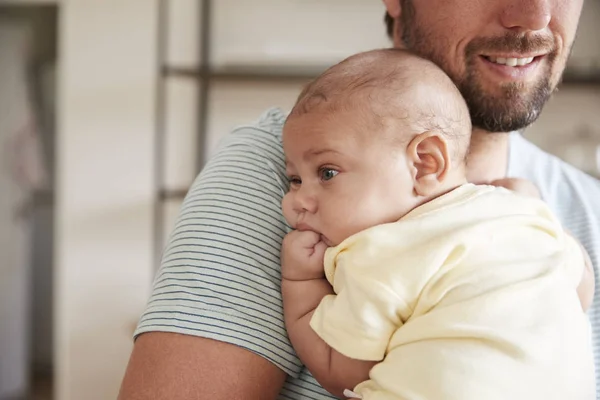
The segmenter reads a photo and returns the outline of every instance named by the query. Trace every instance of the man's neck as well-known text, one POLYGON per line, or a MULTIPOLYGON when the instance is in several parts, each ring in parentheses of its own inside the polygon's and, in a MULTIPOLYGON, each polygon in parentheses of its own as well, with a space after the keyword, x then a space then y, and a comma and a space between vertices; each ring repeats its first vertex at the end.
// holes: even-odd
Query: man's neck
POLYGON ((479 184, 488 184, 495 180, 505 178, 508 166, 509 140, 510 134, 506 133, 491 133, 477 129, 474 129, 472 134, 470 152, 467 162, 467 178, 469 182, 479 184))

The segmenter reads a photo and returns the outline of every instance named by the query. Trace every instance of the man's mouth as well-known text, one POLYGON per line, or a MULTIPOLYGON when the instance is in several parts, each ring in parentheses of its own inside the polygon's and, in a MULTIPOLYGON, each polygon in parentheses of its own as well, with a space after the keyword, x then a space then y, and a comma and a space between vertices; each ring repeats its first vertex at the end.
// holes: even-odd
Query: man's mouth
POLYGON ((515 57, 504 57, 484 56, 487 60, 493 63, 501 65, 505 65, 510 67, 521 66, 525 66, 532 63, 537 57, 514 58, 515 57))
POLYGON ((500 79, 502 82, 511 81, 529 81, 539 76, 539 67, 546 57, 548 53, 541 53, 537 53, 515 54, 515 53, 488 55, 483 54, 479 56, 479 60, 483 63, 482 68, 490 73, 495 77, 500 79))

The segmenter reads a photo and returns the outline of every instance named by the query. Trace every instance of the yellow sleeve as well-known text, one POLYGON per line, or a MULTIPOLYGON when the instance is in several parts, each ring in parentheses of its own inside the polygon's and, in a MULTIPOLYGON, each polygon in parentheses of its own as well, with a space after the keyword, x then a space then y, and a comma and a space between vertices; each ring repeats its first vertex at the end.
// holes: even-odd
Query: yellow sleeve
MULTIPOLYGON (((391 337, 398 328, 402 326, 401 314, 403 316, 408 308, 406 303, 392 288, 389 284, 381 279, 377 279, 381 274, 373 273, 373 266, 378 264, 378 259, 373 259, 370 266, 361 265, 355 259, 364 259, 364 257, 353 258, 351 252, 336 262, 335 268, 328 268, 331 272, 331 281, 337 294, 325 296, 315 311, 310 323, 312 328, 327 344, 340 353, 350 358, 361 360, 379 361, 384 358, 391 337)), ((377 269, 383 266, 379 264, 377 269)))

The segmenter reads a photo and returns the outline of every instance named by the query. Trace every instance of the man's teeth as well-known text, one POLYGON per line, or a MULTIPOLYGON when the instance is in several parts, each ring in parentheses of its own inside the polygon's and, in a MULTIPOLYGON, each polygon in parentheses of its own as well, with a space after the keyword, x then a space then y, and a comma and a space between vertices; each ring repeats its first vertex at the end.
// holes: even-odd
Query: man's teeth
POLYGON ((514 58, 492 57, 487 57, 489 61, 499 64, 513 67, 518 66, 523 66, 531 63, 534 59, 534 57, 522 58, 514 58))

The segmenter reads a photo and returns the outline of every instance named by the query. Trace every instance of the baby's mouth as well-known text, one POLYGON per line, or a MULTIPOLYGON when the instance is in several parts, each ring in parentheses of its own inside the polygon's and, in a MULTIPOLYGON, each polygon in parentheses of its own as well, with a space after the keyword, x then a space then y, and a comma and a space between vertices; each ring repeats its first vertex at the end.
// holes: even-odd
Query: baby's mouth
POLYGON ((327 247, 335 247, 335 245, 325 236, 321 234, 320 239, 321 237, 321 241, 327 245, 327 247))
POLYGON ((329 240, 326 236, 319 232, 310 225, 303 222, 298 222, 294 228, 295 229, 301 231, 310 231, 318 233, 320 236, 320 241, 321 241, 327 245, 327 247, 335 247, 335 244, 329 240))

